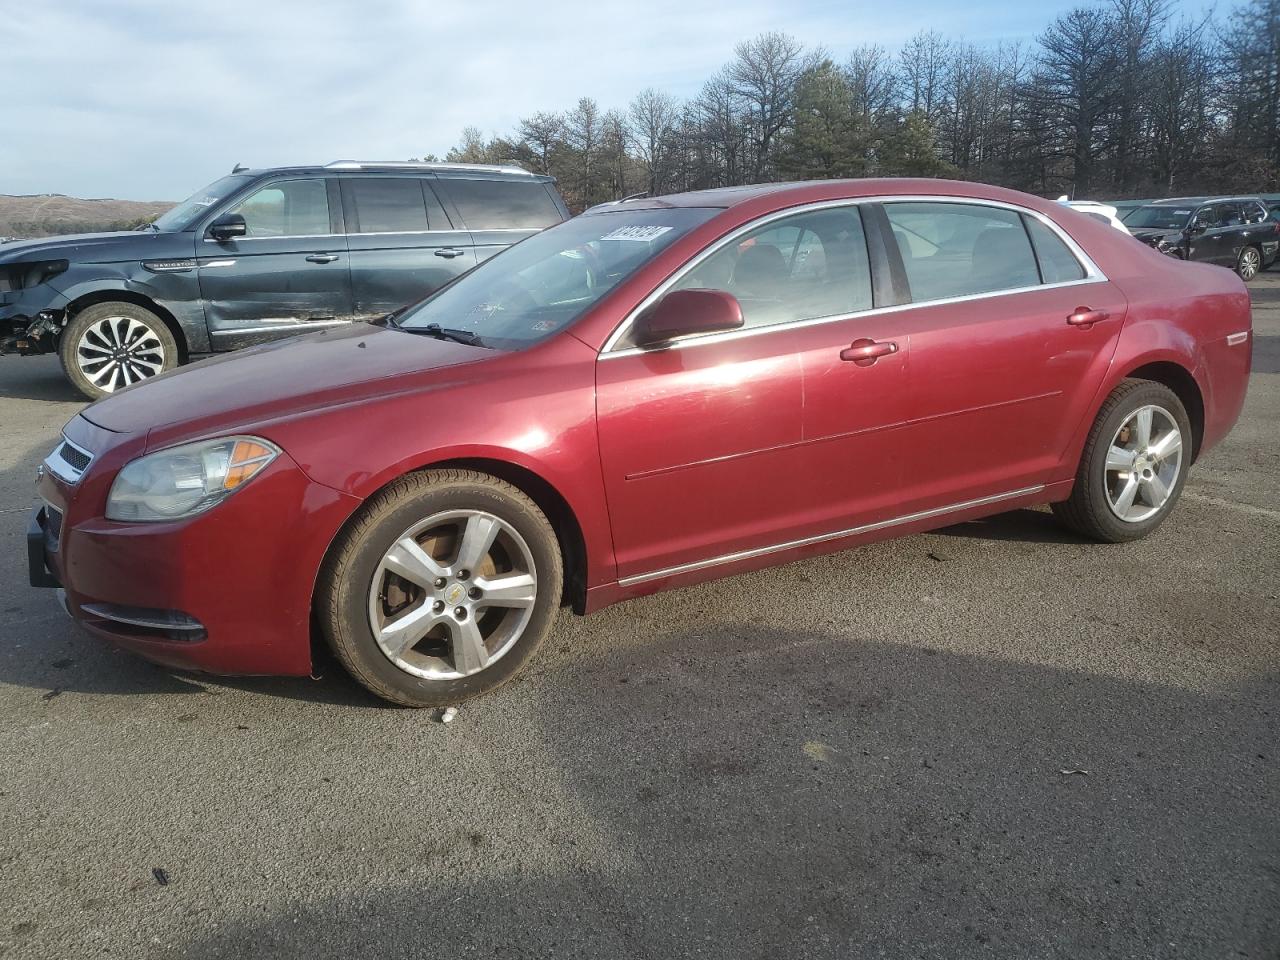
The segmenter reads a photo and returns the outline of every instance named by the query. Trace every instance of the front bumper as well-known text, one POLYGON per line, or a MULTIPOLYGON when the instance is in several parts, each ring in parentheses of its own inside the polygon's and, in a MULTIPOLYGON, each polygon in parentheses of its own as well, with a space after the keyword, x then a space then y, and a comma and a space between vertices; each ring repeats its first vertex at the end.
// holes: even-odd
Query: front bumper
MULTIPOLYGON (((47 471, 37 484, 44 504, 33 513, 27 541, 30 579, 34 586, 63 586, 68 613, 89 633, 167 666, 224 674, 308 675, 311 670, 311 603, 315 579, 329 542, 360 501, 312 481, 285 453, 251 483, 214 509, 182 521, 144 524, 109 521, 103 517, 107 492, 123 458, 98 457, 78 483, 71 484, 47 471), (62 514, 56 540, 51 535, 50 516, 62 514)), ((81 437, 73 437, 80 445, 94 448, 81 437)))

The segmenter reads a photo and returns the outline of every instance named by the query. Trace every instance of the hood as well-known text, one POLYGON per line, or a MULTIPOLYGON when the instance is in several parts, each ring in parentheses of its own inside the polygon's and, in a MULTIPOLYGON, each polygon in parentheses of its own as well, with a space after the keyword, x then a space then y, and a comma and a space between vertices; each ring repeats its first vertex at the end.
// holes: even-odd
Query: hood
POLYGON ((65 259, 75 262, 107 262, 153 256, 170 256, 177 248, 186 251, 181 255, 190 256, 194 240, 193 234, 149 231, 119 231, 102 233, 74 234, 25 240, 16 240, 0 244, 0 263, 22 262, 46 259, 65 259))
POLYGON ((119 433, 156 432, 186 436, 205 436, 222 429, 242 429, 253 423, 278 419, 296 413, 402 391, 421 385, 428 371, 495 357, 496 351, 368 324, 358 323, 241 351, 185 367, 144 382, 88 406, 80 415, 98 426, 119 433), (179 425, 181 431, 162 429, 179 425))

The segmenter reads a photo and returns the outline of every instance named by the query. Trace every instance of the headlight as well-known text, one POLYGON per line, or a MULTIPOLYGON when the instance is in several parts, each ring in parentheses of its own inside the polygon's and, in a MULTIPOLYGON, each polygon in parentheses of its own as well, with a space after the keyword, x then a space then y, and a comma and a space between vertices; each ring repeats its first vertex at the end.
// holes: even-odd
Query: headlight
POLYGON ((200 442, 161 451, 130 462, 117 475, 107 501, 106 518, 120 521, 165 521, 190 516, 208 509, 230 496, 271 463, 280 452, 279 448, 261 438, 238 436, 200 442))

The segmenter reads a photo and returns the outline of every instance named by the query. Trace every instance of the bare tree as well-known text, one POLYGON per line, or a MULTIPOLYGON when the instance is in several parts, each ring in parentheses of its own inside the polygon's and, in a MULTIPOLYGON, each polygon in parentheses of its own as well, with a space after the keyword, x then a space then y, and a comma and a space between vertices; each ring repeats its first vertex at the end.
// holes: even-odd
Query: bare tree
POLYGON ((808 65, 803 46, 791 36, 777 32, 769 32, 736 45, 734 58, 727 67, 726 76, 749 122, 749 134, 754 150, 752 172, 757 179, 765 179, 769 172, 771 155, 775 140, 791 121, 793 101, 797 81, 808 65))
POLYGON ((629 129, 631 140, 637 150, 637 159, 647 173, 648 189, 651 194, 659 194, 665 173, 675 125, 679 116, 678 104, 670 95, 647 87, 635 97, 628 110, 629 129))

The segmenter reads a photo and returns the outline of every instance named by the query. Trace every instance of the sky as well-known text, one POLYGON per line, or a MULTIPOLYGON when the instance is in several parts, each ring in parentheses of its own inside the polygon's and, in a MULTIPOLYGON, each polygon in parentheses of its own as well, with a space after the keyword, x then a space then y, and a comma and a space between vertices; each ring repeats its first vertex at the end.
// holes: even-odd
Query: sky
MULTIPOLYGON (((841 59, 858 44, 879 43, 892 49, 923 28, 980 43, 1032 39, 1074 0, 733 0, 732 4, 663 0, 549 0, 513 2, 506 0, 264 0, 258 3, 131 0, 0 0, 4 55, 0 73, 6 88, 0 137, 0 194, 61 193, 74 196, 178 201, 241 163, 255 167, 349 159, 392 160, 446 153, 469 124, 489 134, 510 132, 522 115, 569 108, 581 96, 593 96, 603 108, 622 107, 645 86, 689 97, 731 56, 736 43, 766 30, 782 30, 841 59)), ((1208 8, 1202 0, 1174 0, 1179 10, 1194 14, 1208 8)))

